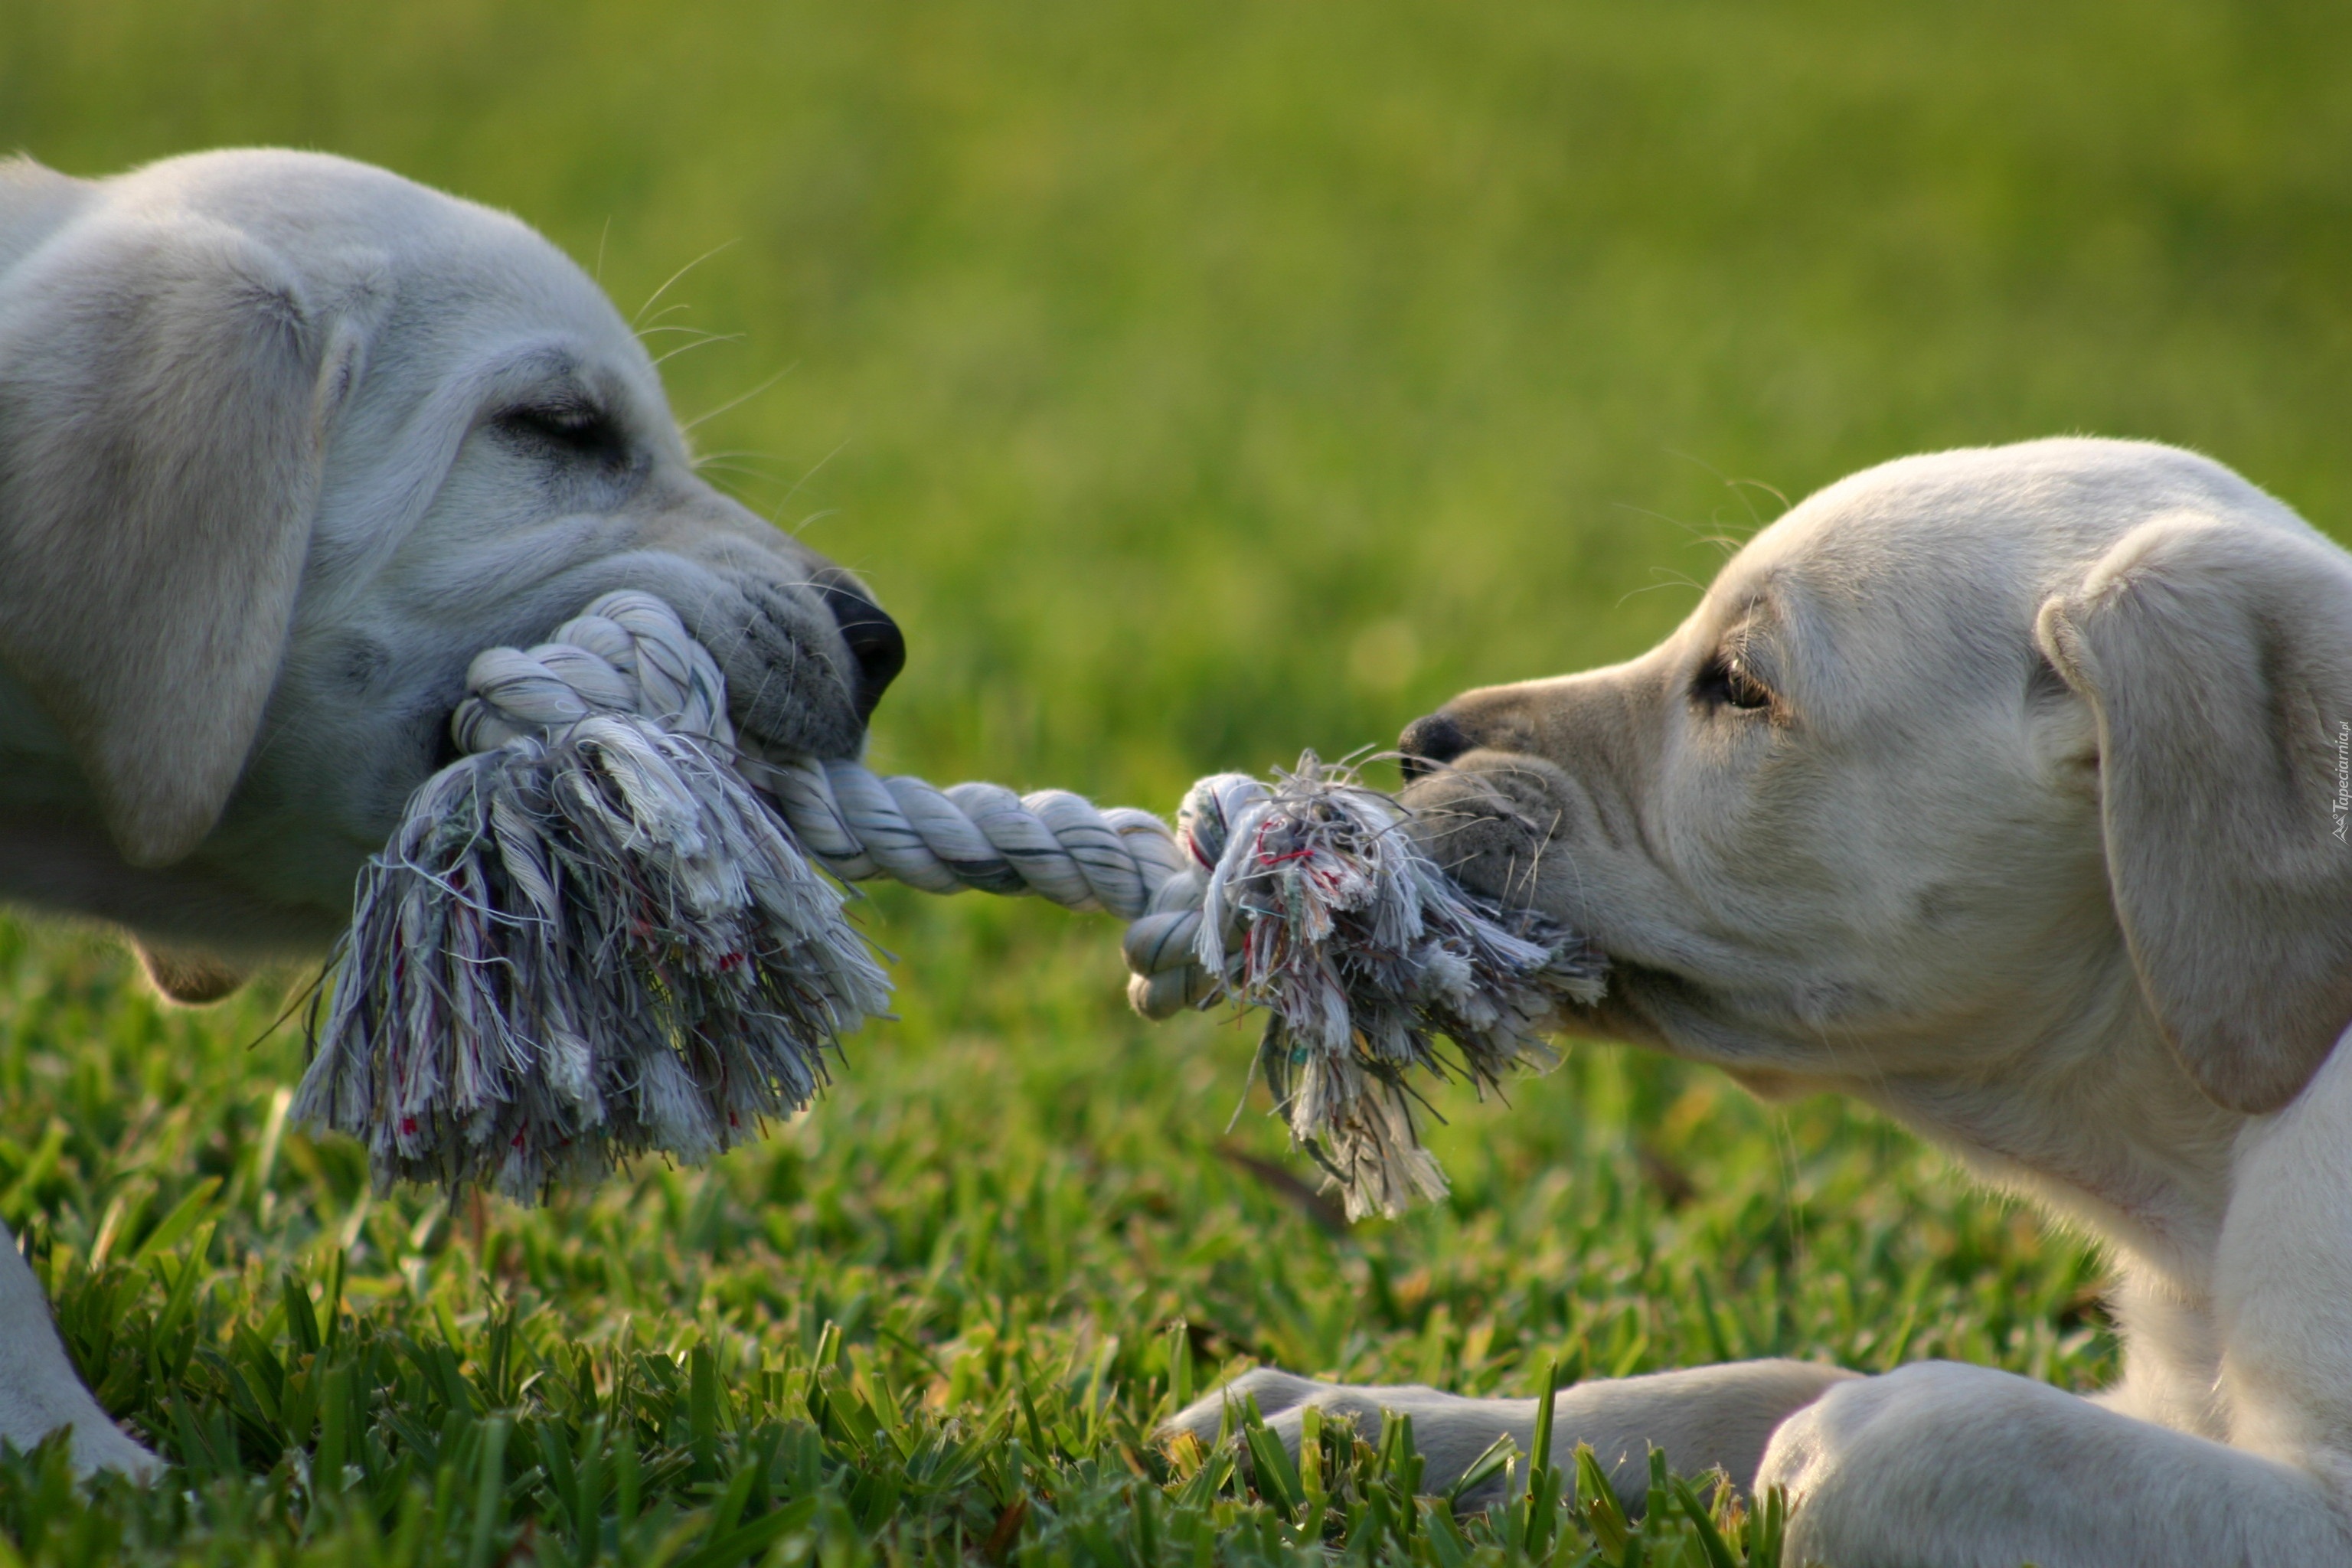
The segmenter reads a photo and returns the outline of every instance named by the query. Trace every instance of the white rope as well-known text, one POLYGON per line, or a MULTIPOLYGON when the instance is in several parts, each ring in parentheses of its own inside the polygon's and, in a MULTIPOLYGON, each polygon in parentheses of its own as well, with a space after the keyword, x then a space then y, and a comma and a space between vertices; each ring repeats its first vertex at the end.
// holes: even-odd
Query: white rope
MULTIPOLYGON (((745 745, 734 756, 738 771, 775 803, 803 850, 835 876, 852 883, 887 878, 937 895, 975 890, 1003 895, 1034 894, 1076 911, 1106 911, 1131 924, 1123 950, 1135 974, 1129 995, 1140 1013, 1160 1019, 1211 998, 1217 985, 1197 952, 1211 866, 1193 861, 1164 818, 1136 807, 1101 808, 1065 789, 1019 795, 1000 784, 973 782, 940 788, 914 776, 878 776, 855 760, 772 759, 745 745)), ((488 649, 468 667, 468 693, 451 722, 459 747, 474 753, 576 722, 593 712, 636 712, 667 728, 736 747, 717 664, 663 601, 639 592, 608 594, 537 647, 488 649)), ((1203 780, 1221 822, 1231 822, 1270 795, 1266 785, 1244 774, 1203 780)))
POLYGON ((1431 1037, 1453 1038, 1465 1072, 1483 1089, 1515 1063, 1550 1061, 1541 1033, 1562 1001, 1598 999, 1600 963, 1569 932, 1471 900, 1419 848, 1397 802, 1307 762, 1275 786, 1235 773, 1200 780, 1171 826, 1143 810, 1097 807, 1073 793, 877 776, 855 761, 766 756, 734 735, 717 665, 661 600, 626 591, 604 595, 539 647, 490 649, 475 659, 451 731, 470 757, 420 788, 393 848, 371 866, 319 1059, 303 1087, 307 1119, 368 1136, 380 1175, 458 1182, 491 1170, 509 1193, 578 1175, 595 1156, 654 1147, 698 1159, 729 1145, 741 1124, 805 1102, 822 1076, 821 1045, 882 1005, 830 903, 779 890, 795 859, 729 804, 713 816, 705 797, 727 797, 726 763, 776 806, 801 851, 845 882, 887 877, 933 893, 1030 894, 1125 920, 1130 1002, 1151 1018, 1234 997, 1270 1012, 1261 1064, 1295 1134, 1344 1188, 1351 1214, 1387 1212, 1446 1189, 1416 1134, 1407 1068, 1443 1069, 1431 1037), (682 1052, 637 1037, 618 1060, 584 1068, 576 1010, 551 973, 585 962, 606 968, 630 924, 662 926, 651 984, 615 999, 604 977, 587 983, 608 1028, 629 1031, 640 995, 689 1007, 664 1026, 682 1052), (562 929, 557 881, 607 935, 593 956, 574 946, 513 958, 497 944, 502 928, 562 929), (557 1017, 556 1044, 535 1051, 491 1013, 502 996, 471 977, 501 964, 526 976, 538 1016, 557 1017), (396 913, 374 911, 379 880, 422 866, 417 846, 454 841, 475 859, 406 883, 396 913), (790 971, 789 984, 751 996, 712 952, 790 971), (704 1059, 742 1051, 709 1039, 706 1018, 761 1036, 732 1068, 704 1059), (519 922, 470 886, 503 875, 528 909, 519 922), (417 959, 457 960, 451 980, 403 986, 397 976, 417 959), (691 1104, 680 1061, 711 1096, 710 1115, 691 1104), (436 1026, 477 1042, 452 1056, 434 1043, 436 1026), (730 857, 773 868, 747 887, 730 857), (681 896, 701 923, 670 932, 681 896), (478 860, 483 837, 498 839, 496 869, 478 860), (572 847, 549 852, 531 828, 572 847), (618 890, 579 892, 600 878, 618 890))

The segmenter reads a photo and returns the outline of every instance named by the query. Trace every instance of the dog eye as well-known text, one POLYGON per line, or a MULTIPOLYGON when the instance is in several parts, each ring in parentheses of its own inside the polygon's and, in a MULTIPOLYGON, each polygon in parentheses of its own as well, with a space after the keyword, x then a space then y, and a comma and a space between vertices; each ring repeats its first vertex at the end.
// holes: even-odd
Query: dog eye
POLYGON ((1757 710, 1770 706, 1771 693, 1748 671, 1744 665, 1735 657, 1717 655, 1701 668, 1694 683, 1694 696, 1701 701, 1743 710, 1757 710))
POLYGON ((625 454, 625 442, 617 426, 601 410, 586 404, 525 405, 498 415, 495 424, 501 434, 525 444, 607 464, 617 464, 625 454))

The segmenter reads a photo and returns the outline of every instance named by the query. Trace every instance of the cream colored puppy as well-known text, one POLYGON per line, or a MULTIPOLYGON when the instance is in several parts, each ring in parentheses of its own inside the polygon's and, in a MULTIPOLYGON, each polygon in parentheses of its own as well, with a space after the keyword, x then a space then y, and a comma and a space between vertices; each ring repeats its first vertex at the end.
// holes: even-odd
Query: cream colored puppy
MULTIPOLYGON (((1591 934, 1614 963, 1608 1001, 1567 1026, 1715 1065, 1768 1098, 1839 1089, 1879 1108, 2110 1248, 2126 1367, 2118 1385, 2089 1399, 1983 1367, 1930 1362, 1870 1378, 1778 1361, 1580 1384, 1557 1405, 1559 1455, 1589 1440, 1636 1504, 1650 1444, 1686 1470, 1721 1463, 1741 1485, 1785 1485, 1797 1503, 1790 1562, 1963 1568, 2352 1563, 2352 1049, 2336 1048, 2352 1012, 2352 560, 2278 502, 2209 460, 2158 446, 2070 439, 1911 458, 1858 474, 1805 500, 1743 549, 1666 643, 1623 666, 1465 694, 1405 732, 1424 773, 1407 795, 1440 815, 1434 846, 1471 885, 1541 908, 1591 934)), ((1411 1410, 1440 1486, 1504 1429, 1528 1440, 1533 1402, 1465 1400, 1419 1388, 1346 1389, 1262 1372, 1240 1380, 1294 1442, 1300 1406, 1411 1410)), ((1213 1433, 1222 1393, 1180 1419, 1213 1433)))
MULTIPOLYGON (((246 962, 321 951, 347 919, 355 871, 387 835, 407 794, 448 756, 445 725, 475 652, 537 639, 602 592, 625 585, 661 594, 722 662, 739 725, 787 752, 854 756, 871 707, 904 658, 898 632, 853 577, 719 495, 696 476, 649 358, 596 285, 517 220, 337 158, 281 152, 227 152, 172 160, 105 182, 66 178, 26 161, 0 162, 0 900, 117 923, 139 938, 159 985, 185 1000, 224 994, 246 962)), ((98 1410, 68 1365, 31 1274, 0 1231, 0 1437, 24 1445, 68 1424, 82 1462, 141 1468, 152 1462, 98 1410)))

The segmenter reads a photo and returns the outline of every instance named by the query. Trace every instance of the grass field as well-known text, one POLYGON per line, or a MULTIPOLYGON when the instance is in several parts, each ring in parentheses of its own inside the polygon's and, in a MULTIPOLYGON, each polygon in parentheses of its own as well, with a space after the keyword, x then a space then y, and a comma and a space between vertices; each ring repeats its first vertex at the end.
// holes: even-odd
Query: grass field
MULTIPOLYGON (((626 312, 692 262, 655 309, 675 398, 721 483, 866 574, 908 629, 913 663, 877 720, 878 764, 1167 806, 1193 774, 1376 744, 1455 689, 1626 657, 1675 622, 1734 537, 1820 482, 1903 451, 2074 430, 2183 441, 2230 461, 2343 538, 2352 502, 2343 389, 2352 370, 2352 12, 2215 4, 1409 4, 689 5, 86 0, 0 7, 0 142, 78 174, 214 144, 285 142, 346 153, 522 214, 597 270, 626 312)), ((1872 1368, 1949 1354, 2087 1387, 2113 1365, 2089 1253, 1966 1184, 1900 1132, 1831 1102, 1769 1112, 1708 1076, 1593 1047, 1497 1106, 1443 1096, 1451 1205, 1354 1231, 1232 1154, 1287 1161, 1260 1100, 1225 1138, 1253 1037, 1213 1017, 1150 1028, 1125 1012, 1113 929, 1038 908, 883 892, 866 917, 899 960, 900 1018, 862 1035, 818 1111, 706 1173, 654 1169, 541 1213, 367 1194, 356 1151, 285 1127, 299 1033, 271 1028, 293 974, 204 1013, 160 1009, 103 940, 51 927, 0 926, 0 1214, 37 1254, 73 1350, 104 1401, 184 1468, 158 1492, 76 1494, 53 1451, 0 1464, 0 1562, 543 1563, 1307 1562, 1318 1542, 1365 1560, 1500 1561, 1527 1552, 1527 1517, 1456 1527, 1404 1501, 1408 1458, 1333 1445, 1322 1484, 1151 1449, 1154 1415, 1247 1363, 1525 1394, 1547 1366, 1602 1374, 1777 1352, 1872 1368)), ((1605 1521, 1576 1517, 1535 1552, 1629 1561, 1605 1521)), ((1688 1510, 1662 1509, 1645 1560, 1706 1562, 1688 1510)))

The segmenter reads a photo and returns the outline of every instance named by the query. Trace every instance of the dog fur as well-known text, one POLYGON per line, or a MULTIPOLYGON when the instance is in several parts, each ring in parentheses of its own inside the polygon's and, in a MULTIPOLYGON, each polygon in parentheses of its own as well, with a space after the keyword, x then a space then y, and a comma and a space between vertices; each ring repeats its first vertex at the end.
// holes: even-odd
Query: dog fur
MULTIPOLYGON (((1796 1504, 1789 1559, 1849 1568, 2145 1568, 2352 1563, 2352 1051, 2336 1048, 2352 1013, 2352 559, 2276 500, 2211 461, 2158 445, 2065 439, 1908 458, 1858 474, 1805 500, 1742 549, 1664 644, 1609 669, 1465 693, 1405 732, 1433 850, 1472 885, 1586 931, 1614 962, 1610 997, 1564 1027, 1714 1065, 1768 1099, 1833 1090, 1862 1099, 2108 1247, 2126 1361, 2117 1385, 2088 1399, 1988 1368, 1929 1362, 1872 1377, 1780 1361, 1582 1384, 1559 1397, 1556 1457, 1591 1441, 1628 1504, 1639 1506, 1652 1444, 1685 1470, 1720 1463, 1741 1486, 1784 1486, 1796 1504)), ((1530 1439, 1533 1403, 1460 1399, 1424 1389, 1349 1389, 1259 1371, 1195 1405, 1176 1425, 1211 1435, 1224 1400, 1246 1389, 1294 1443, 1302 1407, 1410 1411, 1441 1487, 1502 1430, 1530 1439)))
MULTIPOLYGON (((604 590, 634 586, 661 595, 722 662, 738 725, 784 752, 855 756, 872 705, 904 656, 897 631, 853 576, 724 498, 698 477, 646 351, 593 280, 523 223, 367 167, 324 155, 249 150, 180 157, 101 182, 67 178, 24 159, 0 163, 0 900, 113 923, 137 937, 158 986, 184 1001, 225 995, 250 963, 322 951, 347 921, 354 878, 415 786, 448 758, 445 728, 472 656, 486 647, 534 642, 604 590)), ((99 1412, 67 1363, 33 1278, 13 1247, 0 1245, 0 1437, 25 1446, 68 1424, 81 1463, 144 1470, 153 1461, 99 1412)))

